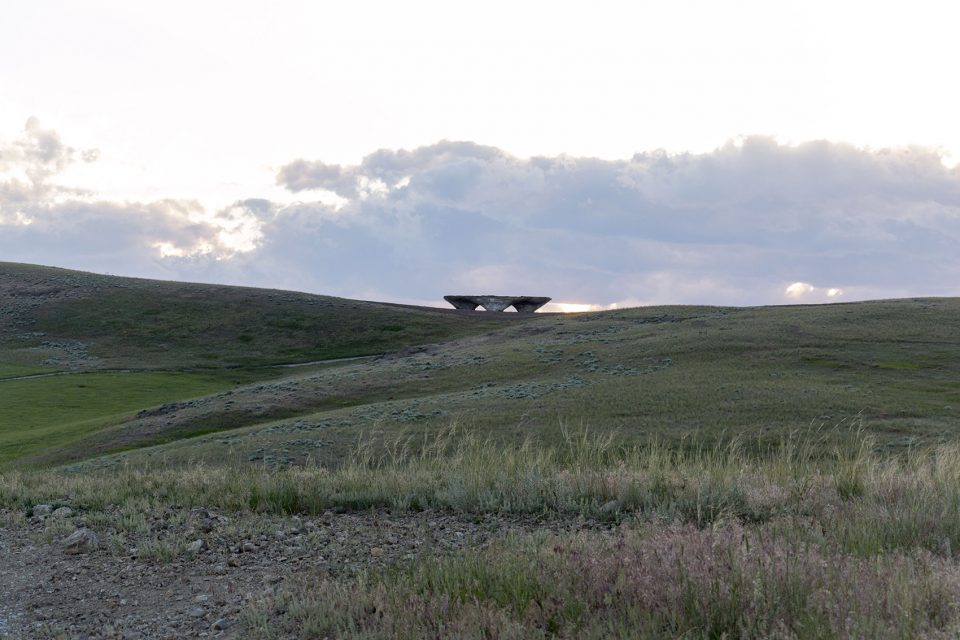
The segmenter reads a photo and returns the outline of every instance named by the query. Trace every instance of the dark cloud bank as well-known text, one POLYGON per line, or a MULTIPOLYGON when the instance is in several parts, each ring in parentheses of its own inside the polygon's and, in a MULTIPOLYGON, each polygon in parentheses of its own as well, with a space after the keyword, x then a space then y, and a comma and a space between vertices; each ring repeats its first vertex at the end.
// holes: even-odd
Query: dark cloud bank
POLYGON ((0 144, 0 258, 152 277, 204 280, 301 289, 346 296, 408 301, 439 301, 445 293, 543 294, 563 301, 601 304, 665 302, 740 304, 835 300, 922 295, 960 295, 960 170, 945 167, 938 152, 926 149, 867 150, 826 141, 785 146, 765 137, 749 137, 704 154, 640 153, 622 162, 565 156, 520 159, 496 148, 465 142, 443 142, 409 151, 378 150, 356 166, 332 165, 313 160, 297 160, 281 168, 276 181, 303 200, 291 206, 251 198, 218 212, 205 212, 191 202, 114 203, 55 185, 56 175, 71 163, 94 158, 65 146, 56 134, 31 123, 18 139, 0 144))

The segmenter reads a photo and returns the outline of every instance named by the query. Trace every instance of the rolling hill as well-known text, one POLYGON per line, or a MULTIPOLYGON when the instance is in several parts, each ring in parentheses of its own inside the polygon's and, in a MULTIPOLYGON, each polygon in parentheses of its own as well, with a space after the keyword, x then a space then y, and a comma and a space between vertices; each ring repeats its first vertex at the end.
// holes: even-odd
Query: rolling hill
POLYGON ((435 434, 455 424, 507 441, 552 436, 572 425, 610 433, 623 442, 743 439, 757 447, 797 430, 862 428, 875 432, 886 447, 911 446, 955 436, 960 420, 960 300, 921 299, 767 308, 652 307, 583 314, 491 315, 355 301, 281 291, 116 278, 26 265, 0 264, 0 392, 6 400, 0 408, 1 461, 12 465, 63 464, 96 457, 87 465, 225 463, 284 465, 311 461, 334 465, 361 436, 380 443, 435 434), (38 372, 69 374, 23 379, 38 372))
POLYGON ((956 637, 960 625, 955 565, 960 542, 958 410, 960 406, 960 299, 920 299, 766 308, 652 307, 583 314, 491 315, 346 300, 288 292, 116 278, 24 265, 0 265, 0 595, 0 637, 244 637, 418 637, 443 634, 470 637, 956 637))
POLYGON ((450 310, 384 304, 281 291, 113 277, 33 265, 0 263, 0 420, 0 463, 64 444, 79 442, 84 436, 128 419, 141 408, 230 388, 237 383, 282 376, 287 370, 278 366, 378 354, 418 344, 440 342, 489 330, 518 317, 455 313, 450 310))

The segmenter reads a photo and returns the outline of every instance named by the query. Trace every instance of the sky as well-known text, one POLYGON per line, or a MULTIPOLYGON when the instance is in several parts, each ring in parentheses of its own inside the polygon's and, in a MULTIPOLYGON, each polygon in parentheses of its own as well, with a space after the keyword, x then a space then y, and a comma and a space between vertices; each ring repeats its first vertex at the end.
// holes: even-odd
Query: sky
POLYGON ((948 2, 855 1, 493 2, 125 2, 36 0, 4 7, 0 30, 0 261, 28 262, 123 275, 284 288, 366 299, 440 305, 444 294, 548 295, 568 310, 667 303, 774 304, 960 294, 960 125, 960 85, 956 84, 957 28, 948 2))

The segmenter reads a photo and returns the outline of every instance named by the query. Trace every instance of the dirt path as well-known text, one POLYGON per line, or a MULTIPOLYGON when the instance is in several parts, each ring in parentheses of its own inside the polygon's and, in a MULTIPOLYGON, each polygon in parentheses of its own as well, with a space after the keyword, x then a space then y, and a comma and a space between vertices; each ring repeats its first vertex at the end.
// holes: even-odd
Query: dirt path
POLYGON ((373 360, 382 356, 385 354, 376 354, 372 355, 355 356, 329 359, 296 363, 271 365, 272 368, 298 368, 319 365, 333 364, 347 362, 365 360, 373 360))
POLYGON ((135 373, 139 372, 131 369, 100 369, 96 370, 70 371, 59 371, 47 373, 42 373, 19 376, 14 377, 0 378, 0 383, 22 380, 26 380, 53 377, 75 375, 81 375, 93 373, 135 373))
POLYGON ((14 629, 19 629, 25 612, 21 604, 30 581, 30 576, 24 561, 25 557, 34 555, 32 551, 25 549, 7 534, 7 531, 0 529, 0 638, 13 637, 14 629))
MULTIPOLYGON (((0 383, 22 380, 38 379, 52 377, 89 374, 90 373, 145 373, 168 372, 179 373, 183 370, 173 369, 143 369, 139 370, 129 369, 91 369, 87 370, 67 371, 59 371, 0 378, 0 383)), ((305 362, 269 365, 265 368, 284 369, 292 369, 365 360, 372 360, 384 354, 375 355, 357 356, 305 362)))
MULTIPOLYGON (((148 518, 135 534, 108 526, 92 527, 100 540, 96 549, 69 555, 61 545, 63 538, 90 519, 82 515, 59 521, 52 518, 33 518, 0 529, 0 638, 119 638, 137 640, 198 637, 239 638, 244 636, 243 614, 251 604, 281 588, 291 577, 309 575, 347 575, 412 560, 424 553, 454 553, 463 548, 480 546, 492 538, 525 531, 566 529, 583 523, 512 516, 468 516, 438 513, 392 514, 383 511, 358 514, 326 514, 312 518, 257 516, 226 516, 201 509, 164 512, 148 518), (203 549, 192 555, 186 548, 193 540, 202 540, 203 549)), ((110 519, 109 514, 91 519, 100 522, 110 519)), ((117 524, 130 516, 116 516, 117 524)))

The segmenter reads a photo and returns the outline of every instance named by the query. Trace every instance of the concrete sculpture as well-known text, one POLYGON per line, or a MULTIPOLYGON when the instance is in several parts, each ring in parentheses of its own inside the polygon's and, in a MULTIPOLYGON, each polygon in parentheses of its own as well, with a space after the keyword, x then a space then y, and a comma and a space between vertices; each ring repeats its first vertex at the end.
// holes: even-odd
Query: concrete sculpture
POLYGON ((447 295, 443 298, 458 310, 475 310, 480 307, 487 311, 502 312, 512 305, 516 311, 522 313, 532 313, 550 301, 550 297, 512 296, 480 295, 447 295))

